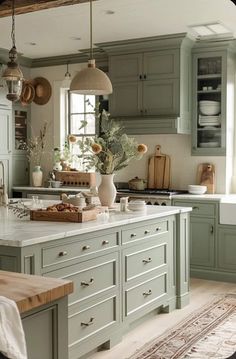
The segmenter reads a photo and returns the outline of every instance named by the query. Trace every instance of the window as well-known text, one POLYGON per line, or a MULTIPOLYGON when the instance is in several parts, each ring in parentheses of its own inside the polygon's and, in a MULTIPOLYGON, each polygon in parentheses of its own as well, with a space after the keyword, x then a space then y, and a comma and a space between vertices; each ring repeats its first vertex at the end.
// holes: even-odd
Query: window
POLYGON ((83 95, 72 93, 69 90, 68 94, 69 122, 68 130, 70 134, 72 134, 78 137, 88 137, 95 135, 95 95, 83 95), (83 126, 86 121, 86 124, 83 128, 83 126))

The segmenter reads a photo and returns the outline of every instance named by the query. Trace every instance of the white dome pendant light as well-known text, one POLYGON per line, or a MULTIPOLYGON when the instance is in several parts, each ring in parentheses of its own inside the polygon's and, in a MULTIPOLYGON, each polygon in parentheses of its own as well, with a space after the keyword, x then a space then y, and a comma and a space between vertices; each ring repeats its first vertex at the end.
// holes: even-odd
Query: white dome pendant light
POLYGON ((11 32, 12 46, 11 50, 9 52, 9 61, 6 68, 3 72, 2 77, 6 82, 8 90, 8 92, 6 96, 8 100, 12 101, 16 101, 19 100, 21 94, 22 88, 23 78, 23 74, 17 62, 17 52, 15 42, 15 2, 16 1, 12 0, 12 30, 11 32))
POLYGON ((95 59, 93 59, 92 38, 92 0, 90 0, 90 58, 88 61, 88 67, 80 71, 73 79, 70 86, 70 90, 75 93, 87 95, 107 95, 112 93, 112 85, 110 80, 106 74, 95 66, 95 59))

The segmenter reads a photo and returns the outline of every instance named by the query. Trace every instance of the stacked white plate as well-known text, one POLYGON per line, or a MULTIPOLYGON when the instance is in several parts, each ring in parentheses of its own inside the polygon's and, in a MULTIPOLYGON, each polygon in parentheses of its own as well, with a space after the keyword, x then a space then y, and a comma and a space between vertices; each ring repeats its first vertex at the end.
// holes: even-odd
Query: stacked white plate
POLYGON ((144 200, 133 200, 128 203, 128 209, 132 211, 144 211, 146 208, 146 204, 144 200))
POLYGON ((199 115, 199 125, 202 126, 219 126, 221 123, 221 117, 220 115, 216 116, 209 116, 199 115))
POLYGON ((188 192, 192 194, 199 195, 204 194, 207 190, 207 186, 201 185, 188 185, 188 192))
POLYGON ((199 143, 199 147, 206 148, 215 148, 220 147, 220 143, 217 141, 211 141, 209 142, 203 142, 199 143))

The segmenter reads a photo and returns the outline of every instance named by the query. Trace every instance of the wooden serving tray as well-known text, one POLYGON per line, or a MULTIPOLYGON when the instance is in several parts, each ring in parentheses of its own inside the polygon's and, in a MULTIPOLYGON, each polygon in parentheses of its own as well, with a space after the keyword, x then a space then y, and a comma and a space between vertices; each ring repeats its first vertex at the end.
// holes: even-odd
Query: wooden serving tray
POLYGON ((80 223, 93 220, 96 220, 97 216, 97 209, 90 209, 92 210, 87 210, 79 212, 69 212, 57 211, 57 212, 42 210, 31 210, 30 213, 30 220, 42 221, 46 221, 67 222, 75 222, 80 223))

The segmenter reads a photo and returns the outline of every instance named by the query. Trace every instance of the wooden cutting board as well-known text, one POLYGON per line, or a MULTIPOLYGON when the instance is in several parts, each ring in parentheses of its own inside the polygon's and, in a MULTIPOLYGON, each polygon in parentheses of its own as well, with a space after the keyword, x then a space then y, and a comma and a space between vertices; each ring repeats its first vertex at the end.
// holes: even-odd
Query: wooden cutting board
POLYGON ((210 194, 214 194, 215 192, 215 167, 213 164, 209 163, 198 164, 197 175, 197 184, 202 185, 206 185, 207 187, 207 193, 210 194))
POLYGON ((148 188, 153 189, 168 189, 170 186, 170 157, 167 155, 161 153, 161 146, 157 144, 156 148, 155 155, 151 157, 150 157, 148 165, 148 188))

